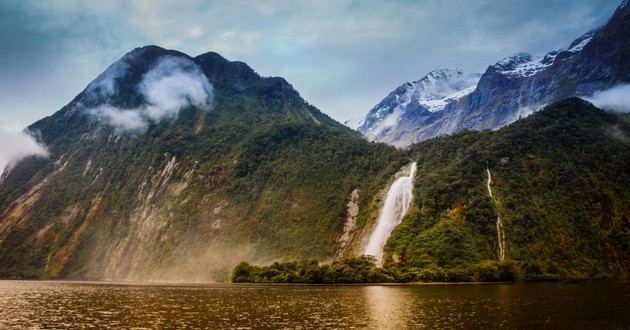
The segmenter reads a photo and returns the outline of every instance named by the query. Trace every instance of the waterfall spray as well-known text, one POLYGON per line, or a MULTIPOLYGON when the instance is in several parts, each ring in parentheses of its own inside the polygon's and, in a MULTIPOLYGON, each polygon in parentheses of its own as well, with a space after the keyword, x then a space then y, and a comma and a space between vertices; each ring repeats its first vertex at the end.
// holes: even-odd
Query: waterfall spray
MULTIPOLYGON (((505 260, 505 253, 506 247, 505 234, 503 228, 502 220, 497 207, 497 219, 496 224, 497 236, 497 240, 499 252, 498 256, 500 261, 505 260)), ((490 197, 496 205, 498 204, 496 198, 492 195, 491 184, 492 180, 491 173, 487 165, 487 173, 488 177, 487 184, 487 189, 490 197)))
POLYGON ((363 254, 375 256, 378 266, 382 266, 383 248, 394 228, 400 223, 410 207, 413 195, 413 182, 416 170, 416 164, 414 161, 410 167, 408 175, 399 177, 391 186, 387 193, 385 201, 375 227, 369 238, 368 243, 363 254))

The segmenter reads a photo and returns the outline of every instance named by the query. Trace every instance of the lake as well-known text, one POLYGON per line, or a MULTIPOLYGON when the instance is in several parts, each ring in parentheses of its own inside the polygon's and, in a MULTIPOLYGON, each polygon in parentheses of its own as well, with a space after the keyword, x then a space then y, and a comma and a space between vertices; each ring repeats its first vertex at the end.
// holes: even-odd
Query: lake
POLYGON ((158 285, 90 282, 34 281, 0 281, 0 329, 171 329, 175 328, 198 329, 568 329, 630 329, 630 283, 551 284, 411 285, 358 286, 257 285, 184 285, 162 284, 158 285))

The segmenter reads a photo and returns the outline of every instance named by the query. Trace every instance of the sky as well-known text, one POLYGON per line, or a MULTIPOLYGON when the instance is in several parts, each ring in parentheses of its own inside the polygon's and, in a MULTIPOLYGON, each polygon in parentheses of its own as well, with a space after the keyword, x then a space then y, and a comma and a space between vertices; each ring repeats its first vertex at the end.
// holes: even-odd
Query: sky
MULTIPOLYGON (((244 61, 262 76, 281 76, 288 80, 304 99, 338 121, 362 117, 392 90, 405 82, 418 80, 434 69, 448 67, 480 72, 500 59, 524 51, 537 56, 558 48, 566 48, 572 40, 589 30, 605 24, 621 0, 317 0, 209 0, 98 0, 1 0, 0 8, 0 130, 17 132, 39 119, 52 114, 68 103, 111 64, 133 48, 151 44, 178 50, 193 56, 210 51, 218 52, 229 60, 244 61)), ((0 152, 7 147, 0 142, 0 152)))

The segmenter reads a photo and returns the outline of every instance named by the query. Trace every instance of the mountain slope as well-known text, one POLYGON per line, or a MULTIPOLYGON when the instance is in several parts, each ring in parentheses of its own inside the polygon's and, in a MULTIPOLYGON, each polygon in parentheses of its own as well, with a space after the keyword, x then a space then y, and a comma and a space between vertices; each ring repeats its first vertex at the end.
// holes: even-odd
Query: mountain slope
MULTIPOLYGON (((530 114, 544 105, 562 99, 573 96, 588 96, 624 83, 630 82, 630 43, 627 37, 630 33, 630 7, 624 1, 605 25, 597 30, 586 33, 571 43, 568 48, 550 52, 539 58, 535 58, 525 53, 514 55, 489 66, 479 80, 475 90, 462 97, 447 102, 442 111, 435 113, 411 113, 397 121, 390 121, 387 131, 380 130, 379 116, 373 108, 369 113, 359 131, 371 140, 380 141, 399 146, 405 146, 437 136, 455 133, 464 129, 475 129, 498 128, 530 114)), ((404 100, 399 104, 393 103, 390 108, 400 107, 410 101, 404 100)), ((382 103, 391 98, 394 93, 384 99, 382 103)), ((412 98, 412 103, 420 99, 412 98)))
POLYGON ((414 193, 414 206, 401 225, 396 228, 386 247, 389 256, 398 261, 398 266, 414 276, 428 272, 433 276, 443 270, 456 274, 478 273, 480 268, 492 273, 492 265, 487 261, 499 259, 497 217, 502 219, 507 261, 514 262, 527 279, 619 277, 627 279, 630 275, 630 209, 627 202, 630 198, 630 124, 616 116, 605 112, 580 99, 573 98, 555 103, 529 117, 496 131, 464 132, 451 136, 429 140, 411 147, 411 152, 419 158, 414 193))
POLYGON ((0 187, 0 277, 119 279, 124 280, 226 280, 231 266, 242 260, 280 260, 284 258, 333 258, 339 248, 337 241, 343 230, 347 203, 355 189, 359 195, 358 227, 362 226, 374 210, 370 206, 372 198, 404 161, 396 151, 387 146, 367 143, 358 135, 306 103, 284 78, 262 78, 244 63, 227 61, 216 53, 208 53, 193 58, 179 52, 149 46, 136 49, 111 66, 71 102, 58 112, 31 125, 29 129, 38 132, 51 154, 50 159, 28 158, 4 174, 0 187))

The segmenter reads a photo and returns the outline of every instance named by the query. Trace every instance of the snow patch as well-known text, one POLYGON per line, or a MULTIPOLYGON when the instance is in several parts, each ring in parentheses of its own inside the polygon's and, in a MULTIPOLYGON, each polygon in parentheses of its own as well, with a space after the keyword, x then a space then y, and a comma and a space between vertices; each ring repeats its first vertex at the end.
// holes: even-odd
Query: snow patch
POLYGON ((423 78, 412 83, 408 82, 400 86, 370 111, 363 125, 359 126, 358 130, 371 140, 377 140, 399 125, 408 110, 424 109, 420 111, 437 112, 442 111, 448 104, 469 94, 475 90, 481 76, 479 73, 469 73, 457 68, 453 69, 443 68, 431 72, 423 78))
POLYGON ((574 40, 567 50, 561 49, 550 52, 544 55, 533 58, 529 53, 520 53, 510 56, 499 61, 493 66, 497 71, 507 76, 530 77, 540 72, 553 65, 558 55, 563 53, 565 57, 570 57, 582 51, 585 46, 590 42, 594 34, 593 32, 589 32, 574 40))
POLYGON ((526 53, 520 53, 503 59, 496 63, 493 67, 502 74, 507 76, 530 77, 542 71, 553 64, 558 53, 558 52, 548 53, 545 57, 538 57, 533 60, 531 55, 526 53))
POLYGON ((433 71, 423 78, 413 83, 406 95, 409 101, 416 99, 418 103, 426 108, 431 112, 437 112, 443 110, 447 104, 468 94, 475 90, 481 76, 479 73, 467 73, 460 69, 441 69, 433 71))
POLYGON ((577 53, 583 50, 583 48, 592 40, 594 33, 589 33, 591 34, 586 34, 581 37, 575 41, 573 43, 569 49, 566 51, 573 53, 577 53))

